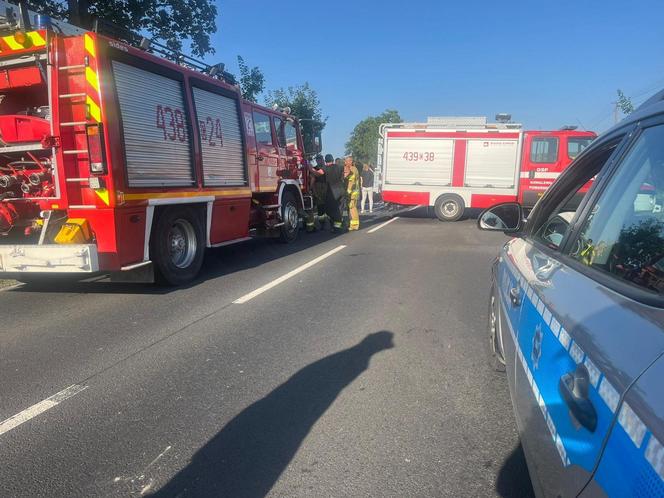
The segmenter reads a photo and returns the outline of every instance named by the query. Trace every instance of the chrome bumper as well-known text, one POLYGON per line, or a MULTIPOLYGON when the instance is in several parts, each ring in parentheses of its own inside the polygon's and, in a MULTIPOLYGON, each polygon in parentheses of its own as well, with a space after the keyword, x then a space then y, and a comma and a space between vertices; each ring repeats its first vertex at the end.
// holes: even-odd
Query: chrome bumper
POLYGON ((77 244, 67 245, 49 244, 47 245, 0 245, 0 273, 91 273, 99 271, 98 252, 95 244, 77 244))

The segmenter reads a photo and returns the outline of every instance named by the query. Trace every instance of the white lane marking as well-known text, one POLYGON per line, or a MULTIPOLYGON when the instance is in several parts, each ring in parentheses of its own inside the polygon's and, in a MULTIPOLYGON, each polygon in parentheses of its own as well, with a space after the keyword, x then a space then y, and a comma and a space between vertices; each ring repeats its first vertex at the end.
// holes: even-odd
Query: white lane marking
POLYGON ((0 288, 0 292, 10 291, 11 290, 16 289, 23 286, 25 284, 21 283, 17 283, 19 284, 14 284, 9 286, 0 288))
POLYGON ((371 229, 366 233, 370 234, 373 233, 387 225, 399 219, 399 217, 395 217, 371 229))
POLYGON ((346 247, 346 245, 341 245, 289 272, 261 287, 233 301, 233 304, 243 304, 257 296, 280 284, 307 269, 329 257, 346 247))
POLYGON ((0 423, 0 436, 57 405, 66 399, 70 398, 88 388, 88 386, 83 386, 74 384, 42 401, 37 403, 0 423))
POLYGON ((144 470, 145 471, 146 470, 153 465, 158 461, 172 448, 171 445, 168 445, 155 459, 150 462, 144 470))

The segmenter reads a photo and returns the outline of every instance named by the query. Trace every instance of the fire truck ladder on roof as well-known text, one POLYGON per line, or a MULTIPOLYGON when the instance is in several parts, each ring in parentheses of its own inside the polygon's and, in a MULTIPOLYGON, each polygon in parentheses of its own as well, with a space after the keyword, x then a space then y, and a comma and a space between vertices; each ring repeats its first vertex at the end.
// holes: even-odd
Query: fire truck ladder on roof
MULTIPOLYGON (((91 29, 85 29, 68 22, 49 17, 50 26, 59 34, 66 36, 75 36, 82 35, 87 31, 92 31, 118 40, 145 51, 167 59, 178 64, 193 70, 199 71, 215 78, 220 79, 231 85, 237 85, 234 75, 226 71, 223 63, 211 65, 185 54, 178 50, 133 32, 104 19, 97 18, 93 16, 91 29)), ((0 31, 5 30, 13 31, 18 28, 25 29, 24 23, 29 23, 39 12, 28 10, 24 2, 16 1, 20 6, 4 0, 0 0, 0 31)))

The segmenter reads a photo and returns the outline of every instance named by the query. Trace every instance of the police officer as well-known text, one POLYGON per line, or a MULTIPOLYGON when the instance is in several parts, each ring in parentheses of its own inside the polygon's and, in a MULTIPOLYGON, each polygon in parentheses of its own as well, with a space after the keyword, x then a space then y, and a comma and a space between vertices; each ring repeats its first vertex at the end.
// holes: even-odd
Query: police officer
POLYGON ((310 166, 311 182, 311 186, 314 204, 314 209, 308 213, 306 221, 306 229, 310 232, 315 230, 315 223, 317 218, 321 227, 323 226, 327 217, 325 212, 326 206, 327 184, 324 166, 325 166, 323 155, 319 154, 315 158, 315 166, 310 166))
POLYGON ((360 221, 359 219, 358 204, 360 193, 360 175, 358 169, 353 163, 353 160, 351 156, 345 158, 345 169, 346 191, 348 203, 348 208, 350 221, 349 226, 349 230, 358 230, 360 221))
POLYGON ((343 165, 334 162, 334 158, 331 154, 327 154, 324 159, 325 161, 325 170, 327 187, 326 202, 326 212, 332 222, 332 231, 339 231, 342 226, 342 222, 341 203, 345 194, 345 190, 343 172, 343 165))

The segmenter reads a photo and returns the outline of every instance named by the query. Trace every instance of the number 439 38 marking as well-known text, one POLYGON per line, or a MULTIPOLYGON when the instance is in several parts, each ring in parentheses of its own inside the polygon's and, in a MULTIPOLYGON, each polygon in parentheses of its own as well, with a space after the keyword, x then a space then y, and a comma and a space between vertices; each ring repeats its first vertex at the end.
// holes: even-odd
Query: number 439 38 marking
POLYGON ((418 152, 408 151, 403 154, 402 158, 406 161, 412 162, 416 162, 421 161, 426 162, 435 161, 435 152, 418 152))

